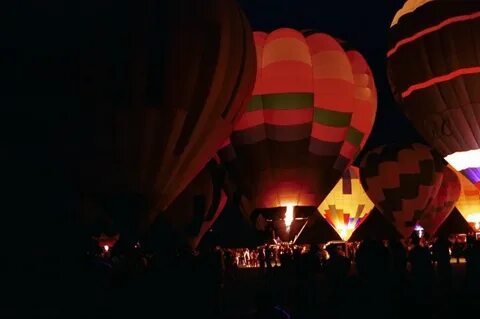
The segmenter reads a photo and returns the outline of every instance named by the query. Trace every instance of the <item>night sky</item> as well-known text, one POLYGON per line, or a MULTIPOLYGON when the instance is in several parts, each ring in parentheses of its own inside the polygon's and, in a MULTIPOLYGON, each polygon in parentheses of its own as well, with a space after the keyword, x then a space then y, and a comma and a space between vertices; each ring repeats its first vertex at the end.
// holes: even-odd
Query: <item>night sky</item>
MULTIPOLYGON (((403 4, 404 0, 368 1, 330 1, 308 0, 238 0, 247 16, 254 31, 264 31, 268 32, 283 27, 290 27, 296 29, 315 29, 346 41, 362 53, 368 62, 374 75, 378 93, 378 107, 376 121, 371 135, 364 149, 365 151, 382 144, 397 143, 424 142, 397 105, 391 93, 386 75, 386 58, 388 29, 395 13, 403 4)), ((361 153, 356 162, 362 157, 361 153)))

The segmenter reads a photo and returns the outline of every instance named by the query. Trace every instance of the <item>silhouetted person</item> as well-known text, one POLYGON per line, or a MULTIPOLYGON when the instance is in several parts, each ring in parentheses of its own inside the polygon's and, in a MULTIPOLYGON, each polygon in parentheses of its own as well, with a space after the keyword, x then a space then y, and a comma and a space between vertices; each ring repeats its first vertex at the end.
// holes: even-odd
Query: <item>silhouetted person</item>
POLYGON ((350 260, 339 252, 339 249, 334 245, 330 245, 326 248, 330 256, 326 263, 325 269, 330 296, 333 308, 341 301, 342 294, 344 290, 345 286, 345 282, 348 275, 350 271, 350 260))
POLYGON ((389 280, 389 273, 391 261, 390 255, 388 250, 381 241, 375 240, 364 240, 359 247, 356 254, 356 267, 359 279, 353 291, 348 293, 358 295, 357 307, 352 307, 351 311, 348 315, 358 317, 383 318, 391 318, 392 309, 391 304, 391 286, 389 280))
POLYGON ((452 249, 452 255, 456 258, 456 262, 458 265, 459 261, 459 260, 463 252, 463 246, 459 239, 457 238, 454 243, 452 249))
POLYGON ((390 260, 390 282, 391 286, 390 288, 392 305, 399 311, 402 309, 406 290, 406 282, 407 278, 406 274, 407 264, 407 252, 406 248, 402 242, 396 237, 393 237, 388 240, 388 245, 387 247, 390 260))
POLYGON ((449 293, 452 288, 452 269, 450 261, 450 248, 451 244, 447 237, 441 236, 435 242, 433 246, 433 255, 436 262, 436 267, 438 279, 441 287, 445 293, 449 293))
POLYGON ((317 245, 312 244, 309 251, 304 256, 303 270, 305 283, 304 287, 306 295, 306 301, 309 306, 312 306, 316 304, 317 296, 317 290, 316 283, 317 285, 316 277, 317 273, 319 273, 321 269, 321 265, 320 252, 317 245))
POLYGON ((258 255, 260 270, 261 274, 264 274, 265 270, 266 262, 266 253, 264 248, 261 248, 259 252, 259 257, 258 255))
POLYGON ((225 266, 224 255, 222 250, 218 245, 213 251, 210 256, 211 260, 209 266, 212 273, 212 293, 213 313, 216 318, 220 315, 221 307, 221 301, 223 286, 224 286, 225 266))
POLYGON ((406 272, 407 258, 407 252, 405 246, 396 238, 391 238, 388 243, 388 248, 391 260, 392 271, 404 278, 406 272))
POLYGON ((472 297, 480 295, 480 242, 473 237, 467 237, 467 246, 465 251, 466 265, 466 286, 467 294, 472 297))
POLYGON ((415 304, 419 307, 418 311, 428 311, 427 309, 431 302, 432 288, 433 270, 431 257, 429 249, 420 244, 420 238, 415 235, 412 239, 413 248, 409 251, 409 260, 411 267, 412 289, 415 304))

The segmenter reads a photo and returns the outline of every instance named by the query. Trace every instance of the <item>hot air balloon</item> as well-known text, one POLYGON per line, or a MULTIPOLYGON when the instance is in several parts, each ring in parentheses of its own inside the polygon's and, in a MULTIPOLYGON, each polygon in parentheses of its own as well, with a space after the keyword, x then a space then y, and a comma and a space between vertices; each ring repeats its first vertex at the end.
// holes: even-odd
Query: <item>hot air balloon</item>
POLYGON ((370 212, 374 206, 361 185, 359 175, 359 168, 352 166, 345 171, 341 179, 325 199, 318 207, 318 211, 335 229, 343 240, 348 240, 356 228, 360 225, 370 212))
POLYGON ((378 147, 368 152, 362 160, 360 167, 360 180, 365 191, 376 207, 392 221, 403 236, 408 237, 430 202, 436 195, 442 180, 442 175, 438 173, 442 168, 430 148, 422 144, 415 143, 410 146, 388 145, 378 147))
POLYGON ((95 35, 101 38, 91 55, 80 59, 82 77, 90 80, 80 84, 78 89, 85 107, 80 114, 83 118, 80 129, 83 141, 74 148, 72 159, 76 163, 80 188, 83 193, 123 193, 126 197, 135 195, 143 198, 148 216, 146 224, 152 221, 158 212, 165 210, 203 168, 230 134, 236 121, 243 112, 253 89, 256 67, 254 43, 249 24, 237 5, 231 0, 182 1, 152 10, 134 4, 125 30, 106 30, 95 35), (110 44, 103 45, 102 38, 110 44), (121 34, 113 36, 109 31, 121 34))
POLYGON ((219 164, 219 160, 212 159, 205 167, 172 203, 163 215, 177 234, 180 239, 180 245, 185 246, 191 249, 196 249, 204 234, 208 231, 222 211, 227 201, 227 197, 223 189, 223 184, 225 173, 219 164))
POLYGON ((376 111, 376 92, 372 74, 364 58, 357 51, 345 51, 336 39, 321 33, 302 33, 293 29, 283 28, 270 33, 254 32, 257 57, 257 76, 252 98, 247 107, 247 111, 235 126, 234 131, 219 153, 237 189, 237 198, 248 216, 256 208, 288 207, 287 212, 294 206, 318 206, 354 159, 364 144, 371 131, 376 111))
POLYGON ((456 173, 459 178, 461 186, 461 191, 460 196, 455 206, 465 219, 475 231, 480 231, 480 191, 466 178, 462 174, 456 173))
POLYGON ((447 166, 443 166, 443 175, 441 185, 437 193, 428 206, 419 222, 426 232, 431 235, 435 234, 438 229, 455 207, 456 202, 460 196, 461 186, 456 172, 447 166))
POLYGON ((478 58, 480 51, 480 26, 478 22, 480 18, 480 1, 470 1, 408 0, 395 16, 390 29, 390 39, 388 55, 388 72, 390 84, 395 97, 414 126, 423 136, 457 171, 461 171, 471 182, 477 185, 480 181, 480 62, 478 58))

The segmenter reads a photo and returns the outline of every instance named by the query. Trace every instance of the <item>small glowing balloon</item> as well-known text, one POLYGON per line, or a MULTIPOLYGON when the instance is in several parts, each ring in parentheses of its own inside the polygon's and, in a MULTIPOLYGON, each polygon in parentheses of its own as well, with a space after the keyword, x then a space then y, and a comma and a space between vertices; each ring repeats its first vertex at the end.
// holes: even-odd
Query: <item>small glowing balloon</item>
POLYGON ((351 166, 343 175, 341 179, 325 199, 318 207, 319 212, 330 224, 337 232, 343 240, 348 240, 354 231, 366 218, 374 206, 374 205, 365 192, 359 180, 359 168, 351 166))

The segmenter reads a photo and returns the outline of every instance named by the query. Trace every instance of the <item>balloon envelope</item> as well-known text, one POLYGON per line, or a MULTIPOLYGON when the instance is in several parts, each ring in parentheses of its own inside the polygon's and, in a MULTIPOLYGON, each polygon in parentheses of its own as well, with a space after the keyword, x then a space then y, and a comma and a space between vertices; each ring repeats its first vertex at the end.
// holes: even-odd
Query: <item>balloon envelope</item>
POLYGON ((434 197, 425 211, 422 218, 420 219, 419 223, 429 235, 434 235, 440 226, 447 218, 454 208, 456 203, 459 198, 461 190, 461 185, 456 172, 451 168, 444 166, 443 169, 443 175, 441 185, 435 197, 434 197))
POLYGON ((457 175, 459 178, 461 186, 461 191, 460 196, 455 206, 465 219, 475 230, 480 231, 480 192, 477 187, 470 182, 466 177, 461 174, 457 172, 457 175))
POLYGON ((357 227, 364 221, 374 206, 372 202, 365 192, 360 182, 359 171, 357 167, 351 166, 348 170, 344 172, 342 178, 335 186, 326 198, 318 207, 319 212, 336 230, 343 240, 348 240, 357 227))
POLYGON ((362 160, 360 167, 360 179, 364 189, 369 197, 378 209, 390 219, 404 237, 408 237, 412 232, 413 228, 437 193, 442 180, 442 168, 432 153, 430 148, 422 144, 416 143, 408 146, 392 145, 380 146, 368 152, 362 160))
POLYGON ((323 33, 305 33, 286 28, 276 30, 268 34, 261 32, 254 32, 257 57, 257 76, 252 99, 248 105, 246 112, 235 127, 231 136, 219 153, 225 163, 241 197, 241 204, 248 215, 256 208, 268 208, 284 206, 318 206, 354 159, 371 132, 376 110, 376 92, 372 74, 364 58, 357 51, 345 51, 335 39, 323 33))
POLYGON ((125 30, 110 29, 98 33, 97 45, 93 47, 91 55, 81 56, 81 76, 86 79, 78 88, 85 106, 81 112, 82 144, 72 146, 74 153, 71 160, 77 164, 76 173, 81 191, 87 193, 124 193, 139 194, 146 204, 150 223, 159 211, 165 210, 201 170, 231 133, 234 123, 244 110, 244 103, 250 96, 256 72, 253 37, 246 18, 233 0, 184 1, 180 0, 150 11, 139 4, 132 4, 131 19, 126 22, 125 30))
POLYGON ((480 180, 480 65, 478 57, 480 53, 480 1, 426 1, 408 0, 395 17, 390 30, 390 39, 388 55, 388 75, 393 92, 404 111, 415 127, 423 136, 457 171, 461 171, 472 183, 478 184, 480 180))

